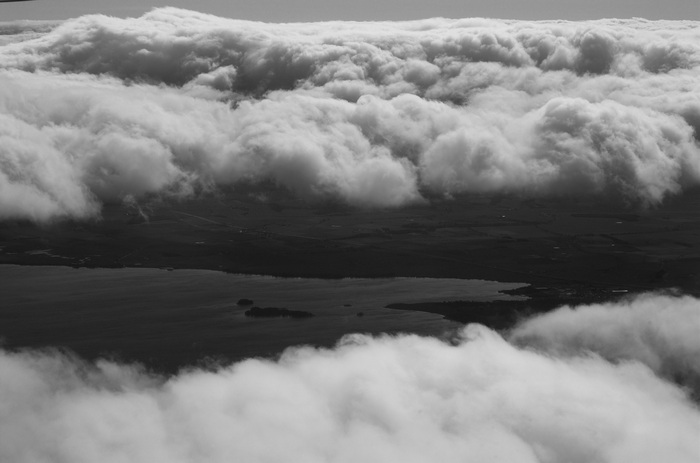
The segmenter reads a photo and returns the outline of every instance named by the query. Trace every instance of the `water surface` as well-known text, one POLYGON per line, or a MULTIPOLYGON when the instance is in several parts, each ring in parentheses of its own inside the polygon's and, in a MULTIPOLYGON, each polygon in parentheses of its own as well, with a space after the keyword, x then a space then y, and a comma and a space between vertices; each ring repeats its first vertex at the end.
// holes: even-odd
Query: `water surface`
POLYGON ((151 367, 170 371, 208 359, 231 361, 253 356, 275 355, 287 347, 302 344, 331 346, 345 334, 358 332, 375 334, 405 332, 434 336, 453 331, 461 325, 433 314, 385 309, 387 303, 453 300, 488 300, 508 298, 497 291, 521 286, 517 284, 474 280, 421 278, 339 279, 282 278, 254 275, 237 275, 205 270, 115 269, 85 269, 0 265, 0 278, 3 288, 0 315, 0 335, 8 348, 52 346, 69 349, 88 358, 103 356, 145 363, 151 367), (273 306, 312 312, 316 316, 309 319, 253 319, 243 315, 247 308, 235 305, 240 298, 252 299, 258 307, 273 306))

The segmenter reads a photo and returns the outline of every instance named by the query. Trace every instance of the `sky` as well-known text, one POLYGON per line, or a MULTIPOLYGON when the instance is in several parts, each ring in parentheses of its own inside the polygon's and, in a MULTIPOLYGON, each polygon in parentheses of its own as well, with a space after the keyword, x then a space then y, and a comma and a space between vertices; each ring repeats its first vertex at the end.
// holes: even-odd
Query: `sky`
POLYGON ((283 2, 276 0, 241 0, 234 2, 223 0, 203 0, 196 2, 181 0, 153 0, 147 3, 140 0, 125 0, 117 2, 106 0, 36 0, 34 1, 5 3, 0 1, 0 20, 35 19, 64 19, 94 13, 123 17, 127 16, 136 17, 153 8, 167 6, 191 9, 224 17, 259 21, 284 22, 333 20, 401 20, 440 17, 454 18, 481 17, 508 19, 559 19, 576 20, 610 18, 682 19, 700 20, 700 3, 696 0, 592 0, 584 2, 577 0, 510 0, 500 1, 444 0, 423 1, 413 0, 356 0, 352 2, 341 0, 299 0, 283 2))

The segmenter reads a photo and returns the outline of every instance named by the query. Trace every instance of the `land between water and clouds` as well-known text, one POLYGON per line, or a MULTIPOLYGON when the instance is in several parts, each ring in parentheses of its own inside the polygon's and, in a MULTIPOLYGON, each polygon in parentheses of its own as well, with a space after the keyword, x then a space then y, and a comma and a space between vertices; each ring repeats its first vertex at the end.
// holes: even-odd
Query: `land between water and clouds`
POLYGON ((297 277, 333 278, 418 277, 476 279, 521 283, 525 286, 506 292, 524 298, 486 302, 456 300, 404 304, 399 293, 389 308, 432 312, 463 323, 478 322, 497 329, 510 327, 521 316, 562 306, 613 300, 630 293, 665 290, 697 295, 700 277, 700 194, 694 191, 670 200, 660 207, 644 209, 615 205, 601 206, 600 202, 568 199, 522 199, 515 196, 466 196, 396 209, 358 209, 335 203, 309 204, 266 186, 264 190, 252 187, 180 201, 160 200, 105 205, 101 218, 88 221, 65 221, 40 225, 19 221, 4 223, 0 231, 0 264, 57 265, 76 267, 124 267, 209 269, 233 273, 297 277))

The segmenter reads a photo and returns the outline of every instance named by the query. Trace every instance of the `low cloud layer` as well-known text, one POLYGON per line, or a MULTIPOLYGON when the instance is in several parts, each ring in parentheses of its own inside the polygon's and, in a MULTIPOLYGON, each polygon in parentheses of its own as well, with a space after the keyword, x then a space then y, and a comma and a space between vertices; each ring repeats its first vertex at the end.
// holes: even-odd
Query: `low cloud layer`
MULTIPOLYGON (((652 305, 663 314, 653 320, 661 326, 696 323, 700 307, 697 299, 646 296, 625 304, 575 309, 573 317, 604 310, 607 316, 596 323, 579 323, 577 338, 558 336, 558 348, 542 354, 521 335, 519 348, 478 324, 467 327, 453 343, 409 335, 374 338, 354 334, 329 351, 304 348, 289 349, 278 361, 249 360, 215 371, 187 371, 171 378, 153 377, 133 367, 104 362, 91 366, 63 355, 27 353, 0 353, 0 460, 20 463, 40 461, 161 463, 244 461, 367 462, 486 461, 551 462, 660 462, 688 463, 700 461, 700 413, 682 389, 654 374, 658 362, 620 350, 605 349, 605 358, 580 352, 580 345, 598 346, 601 330, 619 330, 616 317, 631 326, 648 324, 652 305)), ((658 360, 661 364, 685 356, 698 330, 680 329, 658 360)), ((698 355, 692 355, 676 367, 697 372, 698 355)), ((559 324, 549 324, 555 333, 568 331, 559 324)), ((543 318, 532 320, 530 328, 543 324, 543 318)), ((565 310, 552 314, 553 319, 569 314, 565 310)))
POLYGON ((624 302, 592 305, 572 308, 566 307, 529 319, 513 330, 509 339, 515 343, 558 355, 578 355, 593 353, 611 361, 623 361, 634 360, 643 363, 659 375, 689 388, 700 399, 700 304, 696 298, 645 295, 624 302))
POLYGON ((700 183, 700 83, 700 29, 696 22, 668 21, 522 22, 479 19, 368 23, 267 24, 232 20, 166 7, 137 18, 123 19, 94 15, 58 23, 13 23, 0 26, 0 217, 43 221, 61 217, 84 218, 98 216, 102 203, 152 195, 188 195, 204 189, 261 183, 276 184, 309 201, 333 199, 360 207, 394 207, 467 193, 514 193, 535 196, 587 196, 634 206, 653 206, 700 183))

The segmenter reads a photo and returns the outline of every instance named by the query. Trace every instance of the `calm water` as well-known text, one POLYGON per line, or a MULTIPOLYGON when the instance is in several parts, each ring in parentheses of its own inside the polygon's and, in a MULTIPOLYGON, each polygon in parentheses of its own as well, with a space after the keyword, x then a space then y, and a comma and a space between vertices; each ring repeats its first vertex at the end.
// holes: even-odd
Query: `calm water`
POLYGON ((87 358, 102 356, 128 361, 139 361, 155 369, 170 371, 210 359, 227 362, 253 356, 275 355, 287 347, 302 344, 330 346, 347 333, 386 333, 407 332, 438 337, 461 326, 432 314, 384 309, 387 303, 453 300, 487 300, 508 298, 497 291, 521 286, 517 284, 470 280, 414 278, 324 280, 228 274, 201 270, 117 269, 76 269, 61 267, 31 267, 0 265, 2 292, 0 311, 0 334, 6 348, 51 346, 69 349, 87 358), (238 307, 235 302, 241 298, 253 299, 258 306, 273 306, 313 312, 316 316, 309 319, 253 319, 244 316, 245 307, 238 307))

